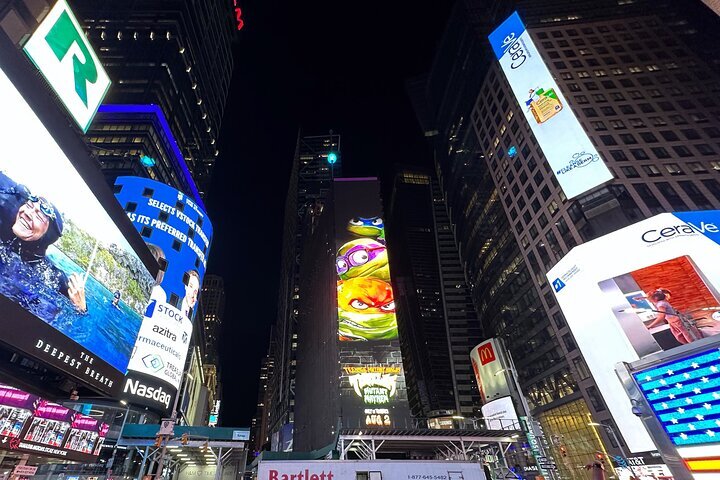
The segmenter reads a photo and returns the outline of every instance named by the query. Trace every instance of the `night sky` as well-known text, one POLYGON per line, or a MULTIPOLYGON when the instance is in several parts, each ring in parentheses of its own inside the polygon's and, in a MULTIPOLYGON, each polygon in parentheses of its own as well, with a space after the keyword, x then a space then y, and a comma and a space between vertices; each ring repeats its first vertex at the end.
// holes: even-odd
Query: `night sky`
MULTIPOLYGON (((220 348, 223 389, 222 426, 249 426, 256 406, 260 360, 266 352, 270 327, 276 316, 284 203, 298 129, 307 135, 326 134, 330 129, 342 135, 341 151, 344 176, 386 176, 393 164, 430 164, 430 154, 403 86, 407 78, 428 71, 453 2, 449 1, 394 1, 369 4, 320 0, 305 2, 244 0, 241 4, 246 25, 238 34, 234 52, 235 68, 219 142, 220 150, 207 207, 215 229, 208 271, 224 276, 227 300, 220 348)), ((229 12, 233 1, 227 0, 229 12)))

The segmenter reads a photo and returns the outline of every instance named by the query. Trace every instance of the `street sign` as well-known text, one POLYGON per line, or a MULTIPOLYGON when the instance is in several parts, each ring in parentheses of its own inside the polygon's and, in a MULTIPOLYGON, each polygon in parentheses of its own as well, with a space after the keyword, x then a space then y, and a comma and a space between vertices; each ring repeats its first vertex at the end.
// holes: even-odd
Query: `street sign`
POLYGON ((82 28, 65 0, 58 0, 42 22, 24 46, 24 50, 51 86, 80 128, 85 133, 110 86, 111 82, 88 40, 82 28))
POLYGON ((160 424, 160 428, 156 436, 174 436, 174 420, 169 418, 162 419, 160 424))
POLYGON ((249 440, 249 431, 245 430, 233 430, 232 436, 232 440, 242 441, 246 441, 249 440))

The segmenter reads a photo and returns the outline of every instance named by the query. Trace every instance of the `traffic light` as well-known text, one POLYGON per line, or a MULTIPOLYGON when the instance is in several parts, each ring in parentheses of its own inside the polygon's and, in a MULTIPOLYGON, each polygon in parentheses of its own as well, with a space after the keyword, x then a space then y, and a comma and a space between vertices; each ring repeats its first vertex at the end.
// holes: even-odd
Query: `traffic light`
POLYGON ((560 446, 560 451, 562 456, 565 457, 567 456, 567 450, 565 446, 560 446))
POLYGON ((189 440, 189 436, 188 433, 183 433, 181 437, 181 444, 183 445, 187 445, 189 440))
POLYGON ((162 437, 160 436, 156 436, 156 438, 154 444, 155 447, 160 447, 162 444, 162 437))
POLYGON ((596 460, 600 462, 604 462, 605 460, 604 455, 600 453, 596 453, 595 456, 596 460))

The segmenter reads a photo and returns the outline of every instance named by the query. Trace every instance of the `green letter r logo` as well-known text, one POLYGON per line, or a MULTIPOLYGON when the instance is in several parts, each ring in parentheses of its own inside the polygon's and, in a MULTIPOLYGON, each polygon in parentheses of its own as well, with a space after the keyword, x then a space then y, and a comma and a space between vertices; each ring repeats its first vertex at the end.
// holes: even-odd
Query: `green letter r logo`
POLYGON ((44 38, 59 61, 62 61, 67 54, 73 43, 77 44, 85 58, 85 63, 82 63, 76 55, 73 55, 73 67, 75 90, 87 108, 88 104, 87 93, 87 82, 94 83, 98 80, 98 72, 91 55, 85 44, 84 39, 81 32, 76 29, 67 11, 63 11, 56 22, 44 38))

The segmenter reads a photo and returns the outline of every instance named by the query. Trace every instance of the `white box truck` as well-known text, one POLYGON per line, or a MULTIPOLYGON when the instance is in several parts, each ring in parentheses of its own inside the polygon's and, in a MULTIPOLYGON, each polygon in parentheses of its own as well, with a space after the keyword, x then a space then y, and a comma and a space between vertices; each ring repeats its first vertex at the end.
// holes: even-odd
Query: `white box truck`
POLYGON ((373 461, 361 460, 279 461, 268 460, 259 462, 257 473, 257 480, 487 480, 481 464, 472 462, 438 461, 379 460, 373 461))

